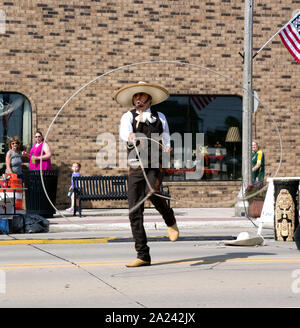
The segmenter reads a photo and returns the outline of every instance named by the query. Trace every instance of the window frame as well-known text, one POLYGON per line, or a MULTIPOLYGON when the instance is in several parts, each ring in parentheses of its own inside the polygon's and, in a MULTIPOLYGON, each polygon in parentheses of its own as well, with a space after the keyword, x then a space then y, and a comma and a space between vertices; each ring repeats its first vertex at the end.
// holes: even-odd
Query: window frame
MULTIPOLYGON (((181 167, 177 173, 174 167, 174 163, 170 165, 174 170, 167 169, 167 175, 164 179, 164 181, 192 182, 199 181, 237 181, 242 179, 242 142, 225 142, 229 128, 233 126, 237 126, 239 131, 240 139, 242 135, 242 96, 235 94, 226 95, 222 94, 170 94, 170 97, 162 103, 152 106, 155 110, 162 112, 165 115, 168 122, 171 136, 175 132, 172 126, 172 116, 171 119, 168 110, 164 110, 167 103, 177 98, 187 97, 187 104, 189 107, 185 110, 185 114, 182 116, 184 121, 188 114, 192 112, 191 101, 191 97, 211 97, 215 99, 209 103, 202 110, 209 106, 213 106, 213 101, 218 99, 218 101, 228 98, 227 99, 226 105, 229 106, 230 100, 231 97, 235 109, 230 111, 235 115, 227 115, 224 121, 224 128, 226 123, 226 130, 215 130, 204 135, 204 146, 208 146, 206 150, 211 163, 208 168, 205 162, 206 159, 204 157, 204 170, 203 175, 200 180, 195 178, 187 179, 187 173, 192 170, 187 167, 181 167), (217 146, 217 141, 221 142, 222 147, 219 150, 217 146), (215 139, 208 140, 214 135, 215 133, 215 139), (238 108, 238 115, 235 113, 238 108), (219 138, 223 140, 217 140, 219 138)), ((193 126, 196 122, 192 122, 188 128, 189 131, 180 132, 180 133, 189 132, 193 133, 197 132, 193 126)), ((190 115, 189 122, 196 118, 200 119, 202 117, 194 113, 196 115, 190 115)), ((221 107, 218 103, 217 107, 221 107)), ((187 121, 183 123, 187 125, 187 121)), ((193 148, 195 143, 193 140, 193 148)))
MULTIPOLYGON (((5 173, 6 167, 5 159, 7 151, 9 150, 8 145, 9 140, 11 137, 18 136, 21 143, 20 148, 22 151, 26 145, 26 151, 29 151, 33 144, 32 137, 33 111, 33 107, 28 97, 21 92, 13 91, 0 91, 0 113, 2 114, 5 106, 9 106, 16 103, 17 108, 13 110, 11 116, 10 114, 5 121, 4 117, 7 116, 1 115, 0 130, 0 174, 5 173), (14 132, 14 126, 17 127, 17 131, 14 132), (22 120, 20 123, 20 117, 22 120), (12 119, 16 119, 13 122, 12 119)), ((10 110, 8 107, 8 111, 10 110)))

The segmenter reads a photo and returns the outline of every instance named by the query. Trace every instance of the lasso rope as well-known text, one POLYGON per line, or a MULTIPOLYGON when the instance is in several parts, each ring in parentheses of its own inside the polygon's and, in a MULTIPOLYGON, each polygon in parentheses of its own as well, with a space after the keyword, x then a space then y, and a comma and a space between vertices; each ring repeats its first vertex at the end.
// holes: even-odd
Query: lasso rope
MULTIPOLYGON (((86 88, 98 80, 113 73, 127 68, 141 65, 152 64, 172 64, 186 66, 204 70, 209 73, 212 73, 218 76, 226 79, 232 82, 236 86, 249 93, 249 91, 240 84, 234 79, 230 77, 209 68, 199 65, 190 63, 171 60, 154 60, 150 61, 145 61, 123 65, 106 72, 94 78, 85 84, 72 94, 57 112, 54 118, 50 124, 48 129, 45 135, 44 141, 46 142, 49 133, 55 121, 60 114, 64 109, 71 101, 74 98, 86 88)), ((278 166, 274 176, 277 176, 282 162, 282 141, 280 133, 277 124, 271 114, 271 111, 259 100, 255 94, 250 94, 255 99, 261 104, 263 109, 266 111, 274 125, 279 138, 279 155, 280 157, 278 166)), ((41 180, 44 192, 49 202, 56 211, 57 212, 68 221, 71 221, 60 211, 56 208, 50 199, 46 190, 42 173, 42 160, 40 160, 40 164, 41 180)), ((199 201, 183 200, 185 201, 172 198, 168 198, 162 195, 159 196, 178 202, 181 202, 199 205, 199 201)), ((266 186, 256 193, 249 196, 242 199, 247 200, 251 198, 265 190, 268 187, 266 186)), ((223 202, 218 202, 218 204, 227 205, 232 205, 233 200, 229 201, 223 202)), ((205 203, 206 206, 210 205, 215 206, 215 203, 205 203)), ((42 152, 44 148, 44 144, 43 143, 42 152)))
MULTIPOLYGON (((176 198, 165 196, 158 193, 154 190, 150 183, 148 179, 141 159, 139 153, 139 152, 135 142, 134 146, 144 177, 149 189, 149 191, 145 197, 142 200, 129 210, 129 214, 133 212, 134 211, 146 201, 151 195, 155 195, 162 198, 169 200, 175 201, 177 203, 184 203, 195 204, 199 205, 199 201, 185 200, 180 200, 176 198)), ((266 185, 258 191, 250 195, 245 197, 244 189, 242 187, 242 195, 243 197, 239 200, 244 202, 252 198, 261 193, 266 189, 268 185, 266 185)), ((137 140, 145 139, 156 143, 163 148, 166 146, 152 138, 146 137, 136 137, 137 140)), ((234 203, 231 199, 230 201, 220 202, 217 203, 219 204, 226 205, 234 203)), ((206 205, 210 206, 210 205, 214 206, 216 204, 214 203, 206 203, 206 205)))

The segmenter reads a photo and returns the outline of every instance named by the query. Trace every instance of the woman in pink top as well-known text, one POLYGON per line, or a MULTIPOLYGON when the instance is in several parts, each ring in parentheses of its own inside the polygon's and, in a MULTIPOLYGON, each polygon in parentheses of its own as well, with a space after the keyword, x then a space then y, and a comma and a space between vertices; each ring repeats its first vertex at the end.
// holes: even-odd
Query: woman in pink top
POLYGON ((37 131, 35 134, 35 139, 36 143, 33 146, 29 154, 25 152, 21 154, 30 158, 30 164, 29 169, 32 170, 40 170, 40 161, 42 158, 42 170, 52 170, 51 161, 51 154, 52 156, 51 150, 48 144, 49 143, 43 142, 43 137, 41 132, 37 131), (41 156, 42 147, 43 149, 43 153, 41 156))

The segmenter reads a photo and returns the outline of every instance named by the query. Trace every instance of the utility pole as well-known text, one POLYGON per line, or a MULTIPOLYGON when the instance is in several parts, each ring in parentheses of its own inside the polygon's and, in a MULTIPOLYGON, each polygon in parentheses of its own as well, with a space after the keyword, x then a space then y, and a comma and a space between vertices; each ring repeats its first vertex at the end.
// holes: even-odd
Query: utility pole
POLYGON ((252 150, 251 152, 252 140, 252 123, 253 101, 252 78, 252 70, 253 42, 253 0, 245 0, 244 34, 244 58, 243 81, 243 86, 244 90, 243 97, 243 116, 242 147, 242 174, 244 185, 247 186, 251 183, 252 169, 251 160, 252 150))
MULTIPOLYGON (((252 123, 253 101, 252 79, 253 45, 253 0, 245 0, 244 30, 244 49, 243 84, 243 106, 242 129, 242 173, 243 185, 238 198, 243 199, 245 188, 250 184, 252 179, 252 167, 251 163, 252 159, 252 152, 251 148, 252 144, 252 123)), ((235 214, 240 217, 245 211, 246 206, 246 211, 248 211, 248 202, 243 202, 239 200, 235 207, 235 214)))

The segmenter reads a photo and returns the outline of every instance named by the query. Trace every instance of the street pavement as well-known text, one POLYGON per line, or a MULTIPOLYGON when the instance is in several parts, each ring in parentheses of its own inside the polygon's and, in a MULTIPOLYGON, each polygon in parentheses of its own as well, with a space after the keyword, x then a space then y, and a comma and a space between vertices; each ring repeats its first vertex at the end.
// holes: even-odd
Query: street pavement
POLYGON ((66 212, 58 212, 50 220, 50 231, 46 233, 0 235, 0 244, 3 255, 0 262, 0 268, 7 276, 6 292, 0 300, 0 307, 58 307, 149 308, 186 308, 231 307, 298 307, 300 290, 299 285, 299 254, 295 242, 282 242, 274 240, 274 230, 271 226, 262 229, 264 244, 257 246, 232 246, 225 242, 235 240, 242 231, 255 236, 258 231, 257 220, 250 221, 247 217, 235 217, 233 208, 174 208, 180 232, 179 242, 171 243, 168 238, 166 226, 157 211, 148 207, 145 211, 145 226, 151 251, 152 263, 150 267, 143 267, 136 270, 129 269, 124 265, 135 258, 135 253, 128 216, 128 209, 85 209, 81 218, 66 212))
MULTIPOLYGON (((82 213, 82 217, 75 216, 71 213, 64 211, 58 211, 53 218, 49 218, 49 233, 20 234, 0 235, 0 244, 8 241, 17 243, 21 240, 39 240, 40 243, 58 240, 72 240, 75 242, 88 242, 88 238, 92 242, 107 242, 121 238, 132 238, 128 215, 128 209, 110 208, 112 209, 83 209, 82 213)), ((173 208, 179 229, 181 238, 192 238, 201 240, 235 239, 240 232, 247 231, 252 235, 256 235, 258 230, 258 224, 255 219, 251 219, 244 216, 236 217, 234 208, 173 208)), ((165 224, 159 213, 153 208, 146 208, 144 215, 144 225, 149 239, 158 238, 167 238, 167 229, 165 224)), ((274 238, 273 227, 267 227, 267 229, 263 229, 263 237, 270 239, 274 238)))

